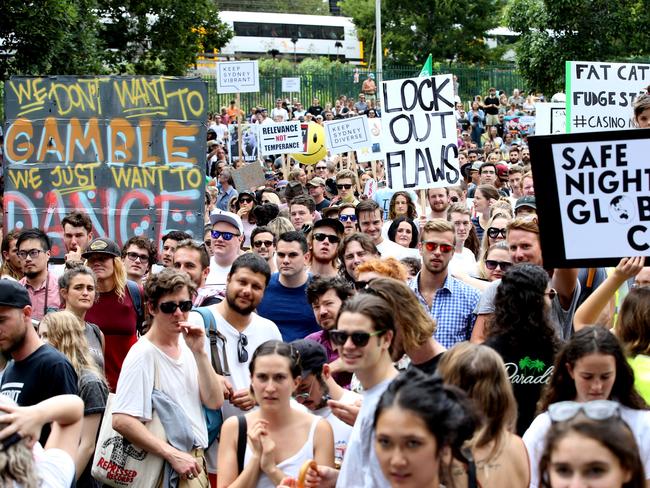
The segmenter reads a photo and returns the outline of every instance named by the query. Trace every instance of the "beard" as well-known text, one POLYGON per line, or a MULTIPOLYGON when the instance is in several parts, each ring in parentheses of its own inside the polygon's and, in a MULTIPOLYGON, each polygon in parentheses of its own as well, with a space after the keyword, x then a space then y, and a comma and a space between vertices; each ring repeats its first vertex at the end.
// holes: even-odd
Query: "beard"
POLYGON ((26 271, 25 273, 24 271, 24 276, 30 279, 32 279, 36 277, 40 274, 40 271, 26 271))
POLYGON ((236 302, 237 297, 235 293, 230 292, 226 289, 226 299, 228 306, 232 309, 237 313, 244 316, 250 315, 256 308, 259 303, 251 303, 251 305, 247 307, 243 307, 239 306, 236 302))

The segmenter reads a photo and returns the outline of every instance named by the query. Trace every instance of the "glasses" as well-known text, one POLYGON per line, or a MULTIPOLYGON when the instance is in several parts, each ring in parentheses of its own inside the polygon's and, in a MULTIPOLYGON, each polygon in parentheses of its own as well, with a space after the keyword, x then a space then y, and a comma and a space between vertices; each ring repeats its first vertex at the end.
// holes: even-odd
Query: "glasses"
POLYGON ((160 311, 166 314, 173 314, 178 309, 185 313, 190 311, 192 309, 193 305, 192 301, 186 300, 187 301, 175 302, 171 301, 159 303, 159 307, 160 311))
POLYGON ((549 299, 553 301, 558 294, 558 292, 554 289, 552 288, 550 289, 543 294, 549 296, 549 299))
POLYGON ((349 221, 352 222, 357 222, 357 218, 356 215, 340 215, 339 218, 340 221, 344 223, 349 221))
POLYGON ((144 263, 144 262, 148 261, 148 255, 142 255, 135 252, 126 252, 126 257, 130 260, 134 262, 139 261, 144 263))
POLYGON ((363 347, 368 344, 370 337, 383 335, 387 330, 381 330, 370 333, 366 332, 354 332, 350 333, 338 330, 329 330, 329 338, 334 345, 343 346, 350 337, 355 347, 363 347))
POLYGON ((315 170, 320 171, 328 169, 325 167, 327 166, 322 166, 320 167, 316 166, 315 169, 315 170))
POLYGON ((556 403, 549 405, 548 410, 549 416, 553 422, 564 422, 575 418, 580 412, 590 419, 599 421, 614 418, 620 418, 620 405, 616 402, 608 400, 596 400, 588 402, 582 403, 571 401, 565 401, 556 403))
POLYGON ((494 270, 498 267, 504 272, 505 272, 512 266, 511 262, 500 261, 494 260, 486 260, 485 265, 488 270, 494 270))
POLYGON ((351 189, 353 185, 351 184, 337 184, 337 189, 342 190, 340 189, 344 189, 348 190, 351 189))
POLYGON ((238 359, 240 363, 244 363, 248 361, 249 357, 248 351, 244 348, 248 345, 248 340, 246 335, 240 333, 237 345, 238 349, 238 359))
POLYGON ((253 200, 249 198, 241 198, 239 201, 240 204, 248 204, 253 202, 253 200))
POLYGON ((223 238, 223 240, 228 241, 230 241, 233 237, 238 236, 242 235, 241 234, 237 234, 230 232, 224 232, 216 230, 212 230, 211 235, 213 239, 223 238))
POLYGON ((326 239, 332 244, 337 244, 340 240, 340 239, 337 235, 333 235, 321 233, 315 233, 313 237, 316 241, 322 242, 326 240, 326 239))
POLYGON ((650 287, 650 282, 636 282, 631 285, 632 290, 633 289, 637 289, 646 288, 650 287))
POLYGON ((439 248, 441 253, 446 254, 452 252, 454 248, 453 245, 445 244, 440 244, 436 242, 432 241, 424 241, 422 243, 428 252, 433 252, 439 248))
POLYGON ((28 256, 32 259, 36 259, 39 255, 41 253, 45 253, 45 251, 41 249, 32 249, 28 251, 19 251, 16 253, 20 260, 25 260, 28 256))
POLYGON ((273 241, 271 240, 259 240, 253 242, 253 246, 256 248, 259 248, 263 246, 269 248, 273 245, 273 241))
POLYGON ((487 230, 487 235, 492 239, 496 239, 500 234, 505 240, 506 236, 506 228, 502 228, 490 227, 487 230))

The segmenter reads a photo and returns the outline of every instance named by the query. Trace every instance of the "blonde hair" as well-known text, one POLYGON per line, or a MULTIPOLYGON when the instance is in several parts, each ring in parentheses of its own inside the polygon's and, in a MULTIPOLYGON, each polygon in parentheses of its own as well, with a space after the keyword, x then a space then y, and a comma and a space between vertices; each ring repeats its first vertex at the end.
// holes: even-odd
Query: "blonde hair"
POLYGON ((392 278, 403 281, 406 281, 408 275, 408 271, 404 265, 396 259, 392 257, 384 258, 372 259, 362 263, 356 268, 357 277, 361 272, 373 272, 388 278, 392 278))
POLYGON ((506 219, 506 229, 508 229, 508 225, 513 219, 512 215, 510 215, 503 213, 495 213, 489 220, 486 228, 483 234, 481 245, 480 261, 483 262, 486 258, 488 250, 491 246, 489 244, 489 238, 487 230, 492 227, 495 220, 500 219, 506 219))
POLYGON ((456 238, 453 224, 444 219, 436 218, 431 220, 426 221, 425 225, 422 228, 420 235, 420 241, 423 242, 425 233, 430 232, 451 232, 454 236, 453 241, 455 245, 456 241, 456 238))
POLYGON ((123 300, 125 295, 127 279, 127 275, 125 267, 123 262, 120 257, 114 257, 113 262, 114 267, 113 278, 115 287, 115 291, 119 299, 123 300))
MULTIPOLYGON (((25 488, 38 488, 41 482, 34 465, 33 452, 27 446, 23 440, 21 440, 6 449, 0 449, 0 486, 7 487, 11 487, 16 483, 25 488)), ((5 404, 13 406, 17 406, 15 402, 6 396, 0 394, 0 404, 5 404)), ((3 423, 0 416, 0 430, 5 428, 8 425, 3 423)))

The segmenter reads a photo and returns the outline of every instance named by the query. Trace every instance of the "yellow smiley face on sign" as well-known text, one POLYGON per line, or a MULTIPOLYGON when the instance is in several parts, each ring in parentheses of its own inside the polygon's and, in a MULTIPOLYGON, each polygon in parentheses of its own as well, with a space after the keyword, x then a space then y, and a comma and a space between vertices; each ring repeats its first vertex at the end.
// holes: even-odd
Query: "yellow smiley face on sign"
POLYGON ((327 156, 327 150, 325 146, 325 134, 323 126, 314 122, 310 122, 307 127, 307 135, 306 150, 304 154, 290 154, 294 159, 304 164, 313 165, 327 156))

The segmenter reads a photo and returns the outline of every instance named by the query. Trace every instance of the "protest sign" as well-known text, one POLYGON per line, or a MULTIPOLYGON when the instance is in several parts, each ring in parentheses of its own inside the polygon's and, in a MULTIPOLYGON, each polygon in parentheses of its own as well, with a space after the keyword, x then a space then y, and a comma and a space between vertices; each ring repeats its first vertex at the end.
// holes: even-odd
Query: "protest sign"
POLYGON ((636 96, 641 93, 650 83, 650 64, 592 62, 566 61, 566 122, 567 132, 573 133, 627 129, 634 127, 632 120, 633 116, 632 104, 636 96))
POLYGON ((148 237, 158 244, 162 236, 172 230, 183 230, 200 239, 203 235, 205 179, 207 88, 205 83, 197 78, 107 76, 97 77, 54 76, 45 78, 13 77, 5 85, 5 112, 6 116, 4 153, 5 175, 5 228, 18 230, 35 227, 44 230, 53 241, 52 256, 61 258, 64 254, 62 220, 69 211, 77 209, 91 217, 95 235, 109 237, 121 245, 134 235, 148 237))
POLYGON ((259 162, 256 161, 249 164, 247 164, 233 171, 232 174, 235 188, 240 192, 246 190, 252 190, 260 186, 264 186, 266 182, 263 168, 259 162))
POLYGON ((358 116, 344 119, 325 122, 324 127, 326 134, 326 146, 332 155, 352 151, 358 148, 367 147, 370 143, 370 132, 368 124, 368 117, 364 116, 358 116))
POLYGON ((381 118, 367 118, 370 134, 370 145, 356 150, 358 162, 368 162, 383 159, 383 154, 381 150, 381 144, 380 146, 382 132, 381 131, 381 118))
POLYGON ((545 267, 588 267, 616 265, 622 256, 650 256, 650 169, 647 163, 647 156, 650 152, 650 129, 547 136, 534 136, 529 139, 543 257, 545 267))
POLYGON ((282 77, 282 93, 300 93, 300 77, 282 77))
POLYGON ((272 155, 303 152, 305 147, 300 122, 289 122, 266 124, 259 125, 260 148, 261 155, 272 155))
POLYGON ((241 61, 233 62, 221 61, 217 63, 217 93, 234 93, 259 92, 259 73, 257 61, 241 61))
POLYGON ((535 105, 536 111, 535 135, 543 135, 562 134, 566 133, 566 103, 538 103, 535 105))
MULTIPOLYGON (((245 162, 251 162, 257 160, 259 152, 259 137, 258 132, 259 124, 241 123, 241 153, 242 157, 245 162)), ((237 124, 228 124, 229 136, 229 160, 232 165, 237 159, 238 161, 240 152, 239 133, 237 124)))
POLYGON ((453 84, 451 74, 427 77, 386 81, 382 83, 382 136, 381 146, 384 157, 388 186, 395 190, 443 187, 456 184, 460 181, 457 157, 458 153, 454 112, 454 97, 453 84))

